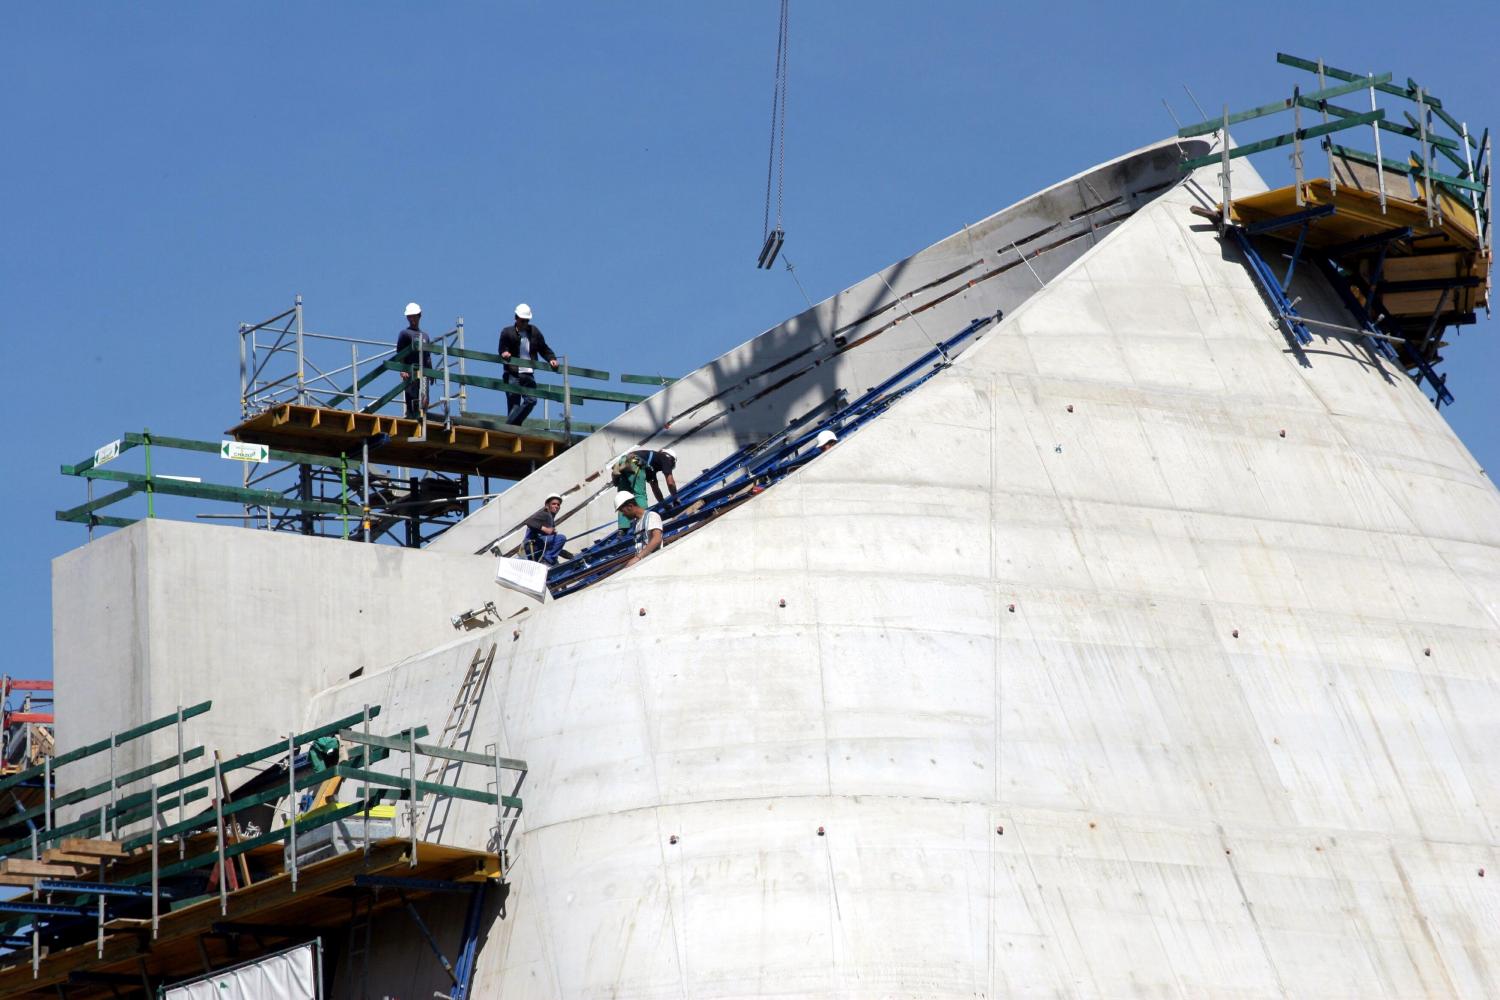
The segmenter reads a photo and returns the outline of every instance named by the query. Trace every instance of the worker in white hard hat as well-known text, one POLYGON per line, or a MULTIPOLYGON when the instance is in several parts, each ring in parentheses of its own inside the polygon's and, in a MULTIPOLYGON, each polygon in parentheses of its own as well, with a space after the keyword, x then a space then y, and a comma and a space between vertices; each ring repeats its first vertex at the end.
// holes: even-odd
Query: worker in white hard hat
POLYGON ((816 442, 816 447, 819 452, 825 452, 832 448, 837 442, 838 438, 834 431, 830 429, 824 429, 817 435, 816 442))
POLYGON ((630 531, 634 538, 635 552, 624 566, 633 565, 661 547, 663 540, 663 523, 659 514, 645 509, 630 492, 622 490, 615 494, 615 506, 617 513, 630 519, 631 524, 630 531))
POLYGON ((557 494, 548 496, 542 508, 525 521, 526 533, 522 543, 525 558, 549 565, 557 565, 560 559, 570 559, 574 556, 564 548, 567 538, 556 528, 556 518, 562 503, 562 497, 557 494))
MULTIPOLYGON (((538 360, 546 361, 554 371, 559 367, 556 356, 537 327, 532 324, 532 309, 527 303, 520 303, 515 307, 513 324, 501 329, 498 352, 505 363, 502 380, 508 384, 535 389, 536 383, 531 362, 538 360)), ((507 392, 507 423, 518 425, 523 422, 536 405, 536 397, 507 392)))
MULTIPOLYGON (((397 336, 395 361, 412 365, 420 369, 428 368, 430 359, 427 347, 431 342, 429 336, 419 328, 423 309, 417 302, 409 302, 405 308, 407 325, 397 336), (408 357, 402 354, 415 343, 421 348, 408 357)), ((404 384, 405 415, 409 418, 419 418, 428 405, 426 378, 419 373, 405 371, 400 374, 404 384)))

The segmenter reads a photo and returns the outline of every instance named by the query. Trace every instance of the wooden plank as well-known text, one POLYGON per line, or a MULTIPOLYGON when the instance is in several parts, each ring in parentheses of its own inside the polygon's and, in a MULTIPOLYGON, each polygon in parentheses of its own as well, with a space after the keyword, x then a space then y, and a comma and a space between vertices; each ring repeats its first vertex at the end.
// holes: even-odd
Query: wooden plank
MULTIPOLYGON (((126 933, 107 938, 105 959, 96 959, 93 939, 43 959, 39 977, 32 980, 29 958, 0 972, 0 997, 66 981, 69 972, 82 970, 135 972, 134 955, 164 951, 171 942, 209 932, 213 923, 222 920, 243 922, 247 917, 281 908, 289 911, 281 922, 296 923, 296 911, 315 901, 317 896, 352 884, 354 876, 363 868, 363 853, 355 851, 303 868, 299 874, 298 893, 292 896, 289 875, 284 873, 228 895, 229 915, 221 917, 216 896, 161 916, 158 938, 148 950, 143 934, 126 933), (130 943, 130 948, 109 947, 112 940, 130 943)), ((408 870, 403 863, 407 841, 389 840, 371 845, 370 870, 376 872, 398 866, 402 875, 408 870)), ((106 930, 132 932, 148 928, 150 922, 118 919, 107 922, 106 930)), ((154 971, 178 977, 197 970, 196 945, 187 951, 190 966, 154 971)), ((347 902, 339 908, 347 921, 347 902)))
POLYGON ((73 878, 79 870, 74 866, 12 858, 0 863, 0 874, 13 875, 25 875, 35 877, 48 877, 73 878))
POLYGON ((46 863, 76 865, 74 866, 91 866, 99 863, 100 858, 87 855, 70 853, 57 849, 49 849, 43 853, 42 861, 46 863))
POLYGON ((212 897, 162 916, 157 941, 149 940, 149 920, 117 918, 106 923, 105 958, 97 959, 93 939, 43 958, 38 979, 32 979, 28 953, 18 952, 6 957, 13 961, 0 969, 0 997, 62 984, 73 971, 137 973, 136 955, 145 955, 152 975, 173 978, 199 971, 198 936, 209 932, 213 923, 226 919, 234 922, 339 927, 348 923, 348 900, 333 894, 352 885, 355 875, 385 873, 438 880, 471 881, 497 874, 496 858, 488 854, 424 843, 418 846, 417 867, 407 867, 407 840, 392 838, 372 843, 368 867, 358 850, 301 868, 297 894, 291 894, 289 874, 284 873, 228 895, 229 916, 221 917, 217 898, 212 897))
POLYGON ((36 980, 32 976, 29 951, 14 952, 12 956, 23 960, 0 968, 0 996, 10 997, 43 990, 67 982, 69 973, 87 968, 104 968, 115 964, 122 971, 134 972, 136 957, 147 952, 146 942, 149 936, 130 933, 107 936, 104 943, 104 955, 102 959, 96 958, 96 942, 92 940, 61 952, 44 956, 36 980))
POLYGON ((1383 271, 1383 281, 1422 280, 1464 277, 1468 275, 1458 254, 1436 254, 1406 257, 1387 257, 1383 271))

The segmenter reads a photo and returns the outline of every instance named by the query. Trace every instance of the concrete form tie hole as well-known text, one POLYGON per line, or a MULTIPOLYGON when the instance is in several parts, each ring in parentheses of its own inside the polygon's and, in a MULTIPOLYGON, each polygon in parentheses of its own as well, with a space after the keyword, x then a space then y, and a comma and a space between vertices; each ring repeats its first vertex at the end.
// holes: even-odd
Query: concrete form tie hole
POLYGON ((647 612, 646 607, 641 607, 639 610, 639 616, 646 616, 647 612))
POLYGON ((785 598, 780 598, 778 606, 781 608, 785 608, 787 605, 785 598))
POLYGON ((996 830, 996 835, 1004 835, 1004 829, 1003 825, 997 825, 996 830))
POLYGON ((669 838, 669 844, 673 845, 677 844, 679 839, 676 834, 672 834, 669 838))
POLYGON ((820 837, 825 836, 825 829, 822 825, 817 828, 817 835, 820 837))
POLYGON ((1008 605, 1008 610, 1010 613, 1014 613, 1016 609, 1016 606, 1013 602, 1008 605))
POLYGON ((1431 647, 1424 647, 1423 654, 1429 658, 1432 654, 1431 647))
POLYGON ((1282 439, 1286 437, 1286 432, 1284 428, 1279 431, 1279 435, 1282 439))
POLYGON ((1066 412, 1070 413, 1074 413, 1074 406, 1071 404, 1066 404, 1066 412))
POLYGON ((1234 638, 1239 638, 1239 629, 1233 629, 1230 635, 1234 638))

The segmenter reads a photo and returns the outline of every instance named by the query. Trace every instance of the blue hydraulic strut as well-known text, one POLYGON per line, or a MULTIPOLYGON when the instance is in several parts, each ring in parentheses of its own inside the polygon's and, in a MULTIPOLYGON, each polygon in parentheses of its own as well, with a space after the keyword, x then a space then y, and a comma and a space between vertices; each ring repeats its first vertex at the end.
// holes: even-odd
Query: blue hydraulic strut
POLYGON ((1227 231, 1245 256, 1252 274, 1278 313, 1278 320, 1285 323, 1300 345, 1312 344, 1313 337, 1287 296, 1280 281, 1276 279, 1268 264, 1255 249, 1244 231, 1237 227, 1229 227, 1227 231))
MULTIPOLYGON (((1422 358, 1403 359, 1391 343, 1383 338, 1365 335, 1364 340, 1371 350, 1404 368, 1415 368, 1417 373, 1409 376, 1420 386, 1422 379, 1426 378, 1435 391, 1434 406, 1439 409, 1444 405, 1452 405, 1456 399, 1446 385, 1446 375, 1439 375, 1429 362, 1422 358)), ((1346 281, 1342 279, 1328 262, 1320 262, 1324 274, 1366 334, 1380 332, 1365 307, 1351 294, 1346 281)))
MULTIPOLYGON (((847 436, 952 363, 947 352, 998 318, 982 317, 872 388, 856 400, 797 433, 787 429, 762 442, 742 447, 698 476, 657 509, 679 510, 699 502, 699 510, 674 518, 664 526, 663 543, 683 535, 730 504, 745 500, 744 491, 752 486, 770 487, 818 455, 816 451, 801 451, 825 429, 834 429, 847 436), (920 372, 921 377, 902 385, 920 372)), ((632 551, 635 542, 631 538, 611 535, 594 543, 569 562, 549 572, 548 583, 554 597, 561 597, 586 587, 614 571, 612 564, 632 551)))

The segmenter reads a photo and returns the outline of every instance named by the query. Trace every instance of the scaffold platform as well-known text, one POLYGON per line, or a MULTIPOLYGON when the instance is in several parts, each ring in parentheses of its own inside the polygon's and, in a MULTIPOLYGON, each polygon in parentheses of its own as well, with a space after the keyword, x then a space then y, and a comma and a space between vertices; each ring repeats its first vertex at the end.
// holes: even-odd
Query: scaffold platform
POLYGON ((238 441, 332 457, 358 458, 367 443, 371 448, 371 459, 384 464, 508 479, 520 479, 538 465, 550 460, 568 446, 567 434, 514 426, 469 424, 458 420, 443 421, 289 403, 258 412, 228 431, 238 441))
MULTIPOLYGON (((332 935, 347 932, 355 896, 387 879, 401 891, 381 894, 359 910, 366 917, 404 905, 406 901, 470 885, 477 887, 498 877, 498 862, 494 855, 424 842, 417 844, 415 867, 411 862, 411 846, 406 838, 389 838, 370 844, 368 859, 358 850, 305 866, 294 889, 290 873, 283 873, 227 894, 227 911, 213 895, 159 916, 154 941, 150 918, 114 918, 103 923, 103 948, 92 938, 43 957, 34 975, 29 953, 23 950, 12 953, 10 965, 0 967, 0 997, 56 996, 58 987, 66 987, 68 998, 113 997, 118 987, 154 985, 204 972, 206 962, 212 968, 259 956, 285 943, 322 932, 332 935)), ((279 856, 283 848, 279 844, 261 852, 279 856)), ((19 909, 30 896, 8 901, 19 909)))
MULTIPOLYGON (((0 793, 41 777, 44 801, 0 826, 0 884, 21 891, 0 901, 0 997, 155 995, 164 987, 269 954, 288 945, 315 943, 335 958, 347 983, 368 975, 368 937, 354 944, 355 927, 369 928, 371 917, 398 906, 405 909, 452 979, 453 1000, 468 1000, 487 890, 505 878, 510 841, 519 821, 526 762, 503 757, 493 744, 480 753, 458 746, 457 729, 446 728, 432 744, 423 725, 381 735, 369 727, 382 714, 378 705, 226 759, 214 752, 211 766, 187 767, 208 757, 205 746, 188 746, 185 724, 211 710, 204 701, 47 759, 41 764, 0 778, 0 793), (419 830, 428 807, 457 800, 494 808, 494 824, 466 846, 428 841, 419 830), (456 952, 432 935, 410 902, 444 893, 466 899, 467 911, 456 952), (177 752, 120 775, 112 767, 118 749, 161 731, 175 731, 177 752), (111 760, 111 780, 58 793, 53 782, 58 768, 104 754, 111 760)), ((472 709, 473 677, 486 676, 494 653, 477 652, 454 703, 472 709)))
POLYGON ((1422 338, 1431 326, 1474 322, 1476 311, 1488 305, 1490 258, 1474 208, 1439 190, 1432 200, 1441 210, 1429 213, 1429 199, 1412 200, 1391 194, 1382 201, 1378 192, 1349 181, 1336 183, 1317 178, 1302 185, 1300 201, 1296 187, 1290 186, 1234 199, 1230 205, 1231 222, 1246 228, 1306 216, 1322 207, 1332 209, 1304 229, 1295 225, 1267 228, 1266 235, 1294 245, 1300 240, 1306 249, 1323 251, 1351 265, 1346 269, 1357 278, 1356 293, 1368 310, 1387 316, 1401 336, 1422 338))

